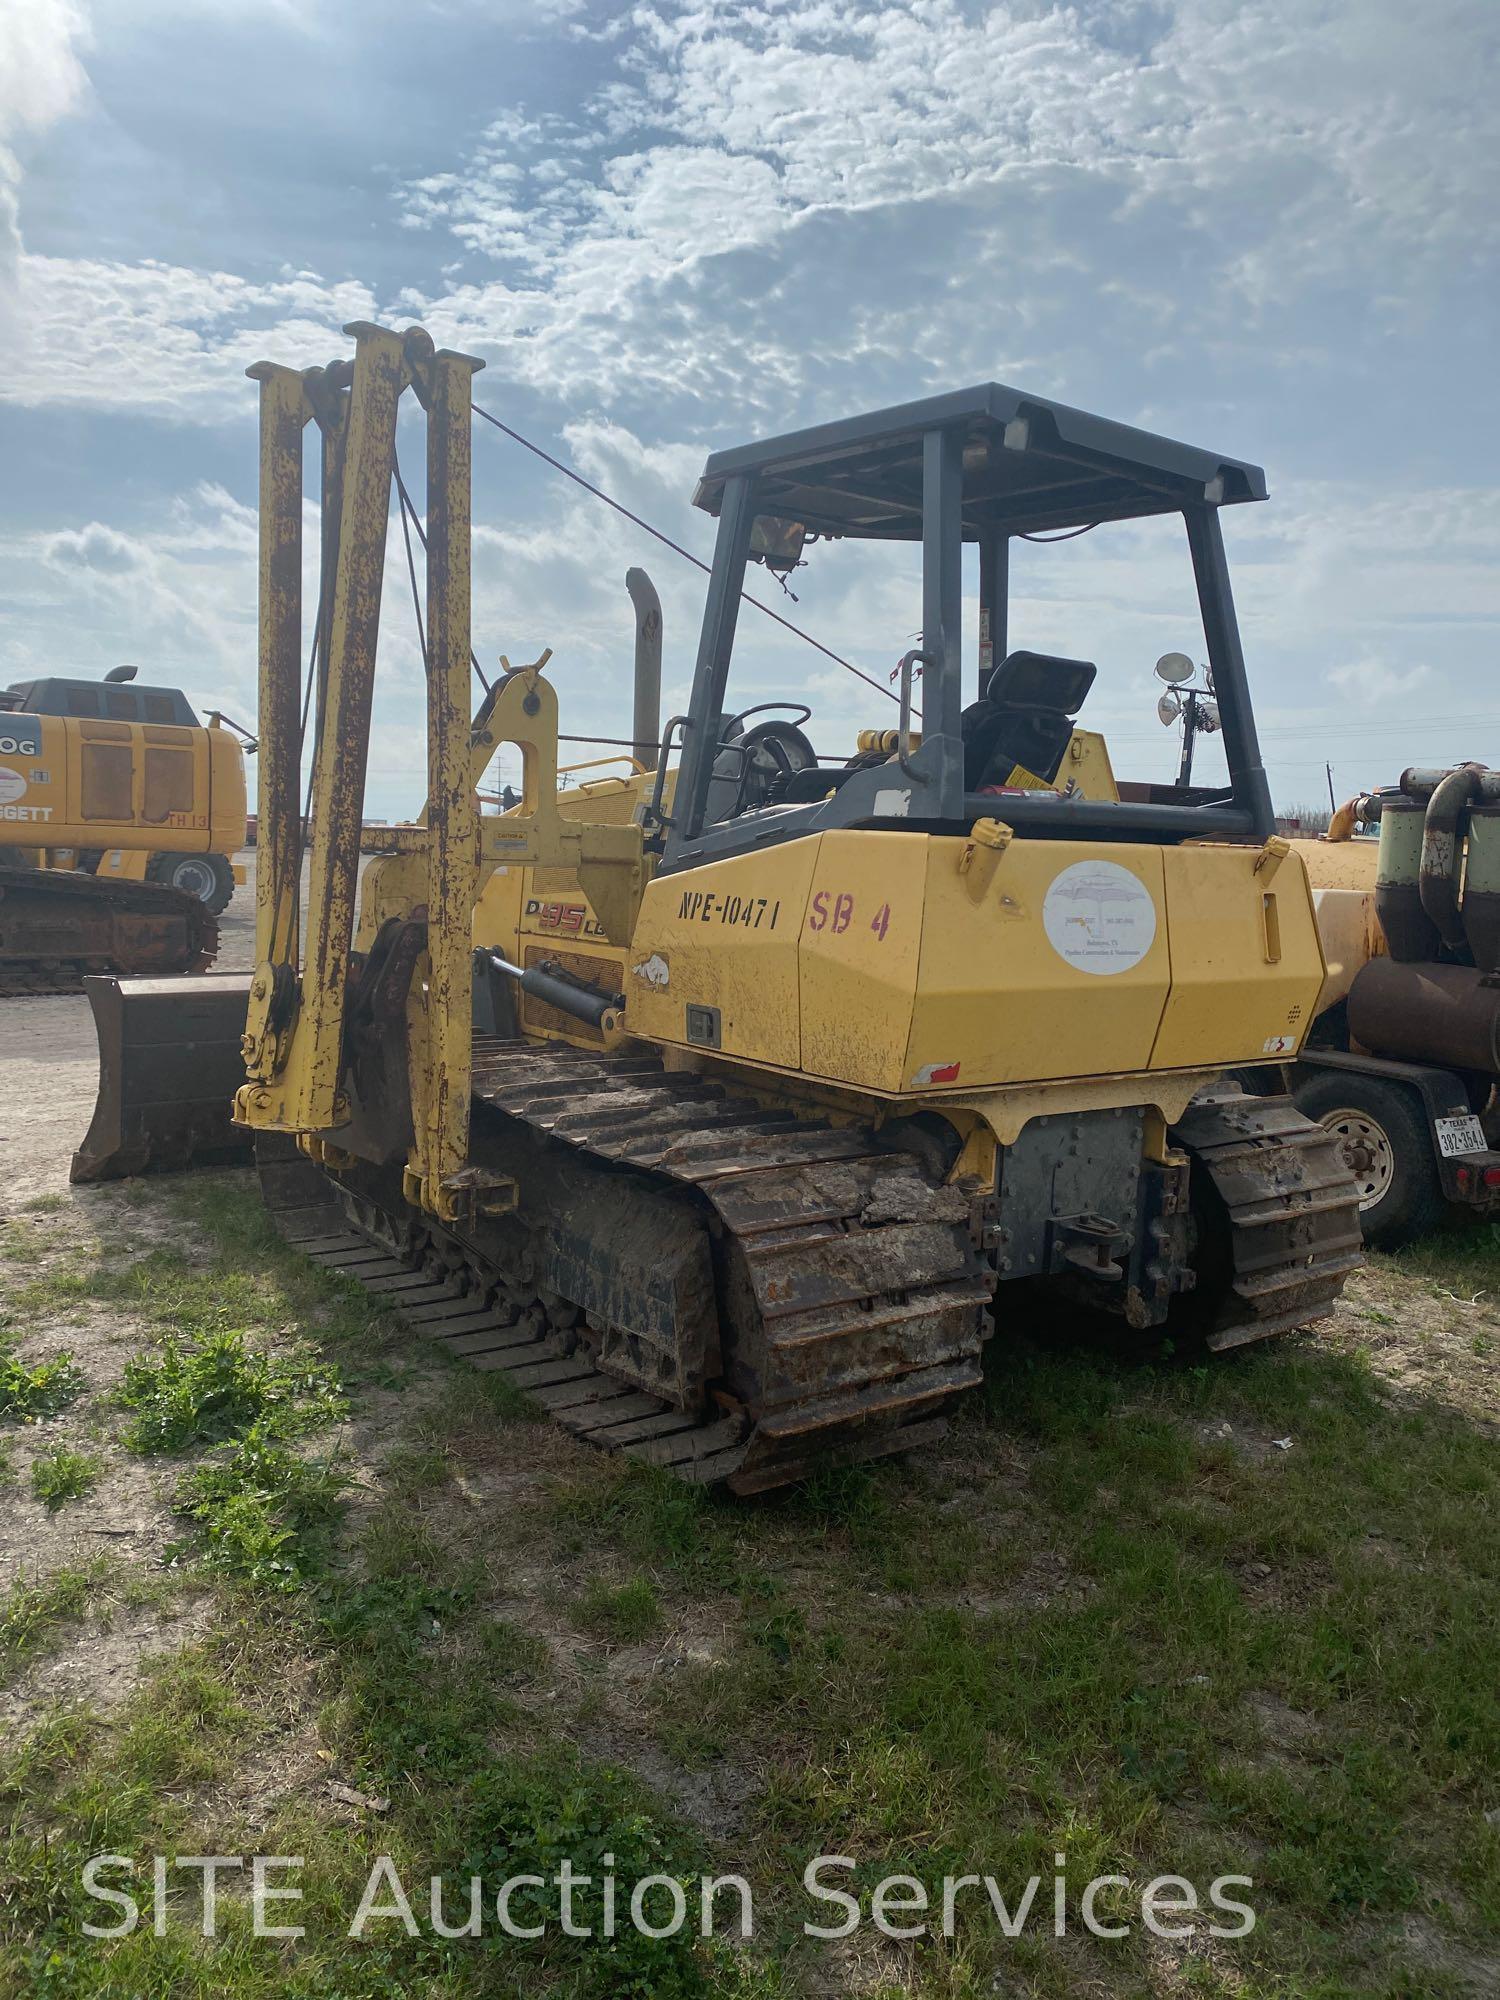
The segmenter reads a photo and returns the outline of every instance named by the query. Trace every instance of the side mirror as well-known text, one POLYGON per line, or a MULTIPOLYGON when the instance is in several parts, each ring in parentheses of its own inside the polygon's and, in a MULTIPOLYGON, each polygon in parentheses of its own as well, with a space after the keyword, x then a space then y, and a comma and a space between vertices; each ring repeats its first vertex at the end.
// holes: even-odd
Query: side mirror
POLYGON ((1176 685, 1191 679, 1195 671, 1194 661, 1187 655, 1180 652, 1170 652, 1160 657, 1154 668, 1156 676, 1170 685, 1176 685))

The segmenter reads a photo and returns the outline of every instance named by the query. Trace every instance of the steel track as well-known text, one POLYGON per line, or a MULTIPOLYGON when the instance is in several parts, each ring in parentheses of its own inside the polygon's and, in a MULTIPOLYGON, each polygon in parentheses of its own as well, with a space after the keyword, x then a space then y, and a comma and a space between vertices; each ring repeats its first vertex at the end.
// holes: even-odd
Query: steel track
MULTIPOLYGON (((715 1239, 716 1303, 726 1354, 743 1365, 723 1371, 698 1409, 650 1389, 649 1363, 540 1270, 545 1257, 499 1262, 468 1234, 433 1223, 357 1177, 333 1178, 276 1137, 257 1147, 264 1196, 281 1235, 320 1265, 342 1272, 441 1346, 533 1395, 563 1428, 597 1447, 659 1464, 696 1483, 749 1493, 797 1482, 815 1469, 924 1446, 944 1434, 948 1406, 981 1379, 981 1348, 990 1331, 994 1274, 973 1249, 969 1194, 931 1181, 909 1155, 884 1149, 867 1127, 809 1124, 741 1098, 701 1075, 666 1071, 655 1055, 599 1055, 561 1045, 484 1041, 475 1044, 474 1107, 502 1159, 518 1128, 571 1154, 584 1171, 574 1199, 587 1213, 591 1174, 632 1175, 632 1185, 690 1192, 715 1239)), ((1217 1264, 1188 1298, 1194 1327, 1215 1350, 1257 1340, 1326 1315, 1359 1257, 1358 1203, 1333 1141, 1285 1102, 1230 1095, 1198 1101, 1172 1135, 1205 1169, 1220 1211, 1217 1264)))
POLYGON ((201 973, 212 965, 220 942, 217 922, 200 901, 168 885, 106 878, 62 869, 23 869, 0 866, 0 997, 38 997, 82 992, 84 978, 98 973, 141 976, 201 973))

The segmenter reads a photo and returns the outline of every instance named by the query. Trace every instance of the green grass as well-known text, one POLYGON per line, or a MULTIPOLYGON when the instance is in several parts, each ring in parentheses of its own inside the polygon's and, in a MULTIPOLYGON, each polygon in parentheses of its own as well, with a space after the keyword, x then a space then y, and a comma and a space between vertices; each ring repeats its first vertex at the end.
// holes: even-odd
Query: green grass
POLYGON ((113 1575, 113 1566, 107 1557, 100 1557, 84 1567, 61 1567, 35 1582, 23 1576, 14 1581, 0 1599, 0 1685, 8 1684, 25 1663, 53 1637, 58 1626, 81 1616, 96 1602, 113 1575))
POLYGON ((96 1486, 103 1469, 98 1457, 66 1447, 59 1448, 34 1460, 31 1469, 31 1486, 35 1497, 45 1503, 50 1512, 55 1512, 68 1502, 84 1499, 96 1486))
POLYGON ((69 1206, 69 1198, 62 1193, 50 1192, 28 1199, 23 1205, 24 1212, 30 1214, 50 1214, 64 1212, 69 1206))
POLYGON ((662 1612, 655 1589, 647 1577, 636 1577, 620 1587, 611 1587, 598 1580, 590 1584, 576 1605, 574 1615, 581 1626, 619 1644, 637 1643, 653 1634, 662 1625, 662 1612))
POLYGON ((51 1232, 42 1230, 23 1220, 12 1218, 5 1221, 0 1231, 0 1261, 17 1264, 31 1263, 42 1257, 53 1245, 55 1238, 51 1232))
POLYGON ((182 1478, 173 1504, 177 1512, 200 1529, 205 1563, 211 1568, 281 1590, 294 1589, 324 1566, 347 1478, 334 1459, 306 1460, 287 1447, 263 1424, 255 1423, 242 1435, 182 1478))
MULTIPOLYGON (((192 1196, 213 1277, 152 1258, 117 1276, 181 1369, 151 1406, 193 1437, 177 1496, 216 1580, 217 1624, 175 1680, 152 1681, 106 1731, 67 1714, 45 1721, 0 1777, 13 1828, 0 1868, 0 1957, 20 1994, 391 1997, 804 1994, 1212 1996, 1212 2000, 1458 2000, 1466 1962, 1488 1978, 1500 1916, 1500 1829, 1487 1824, 1500 1762, 1500 1696, 1490 1655, 1500 1593, 1500 1467, 1491 1430, 1427 1395, 1393 1389, 1342 1337, 1241 1353, 1208 1367, 1127 1365, 1103 1348, 996 1336, 983 1394, 929 1459, 825 1476, 800 1492, 749 1505, 704 1495, 650 1468, 537 1442, 520 1401, 484 1402, 492 1377, 433 1378, 413 1352, 386 1344, 336 1286, 267 1243, 251 1205, 207 1184, 192 1196), (407 1882, 552 1871, 564 1850, 581 1872, 613 1851, 618 1871, 737 1869, 757 1885, 758 1950, 570 1941, 449 1943, 375 1924, 356 1950, 342 1936, 376 1853, 390 1852, 407 1882), (76 1863, 88 1851, 228 1852, 241 1842, 307 1856, 306 1941, 282 1955, 249 1939, 239 1907, 212 1955, 193 1936, 194 1906, 176 1904, 168 1936, 82 1950, 76 1863), (1011 1897, 1032 1872, 1043 1879, 1041 1927, 1008 1941, 976 1900, 962 1904, 955 1938, 880 1950, 867 1924, 856 1963, 803 1938, 800 1869, 819 1850, 850 1855, 859 1891, 886 1875, 993 1874, 1011 1897), (1206 1954, 1131 1938, 1050 1937, 1054 1855, 1075 1885, 1095 1874, 1251 1875, 1257 1929, 1206 1954), (353 1507, 299 1425, 339 1391, 316 1373, 336 1359, 345 1381, 408 1380, 417 1392, 378 1438, 379 1489, 353 1507), (291 1737, 304 1773, 250 1835, 235 1780, 291 1737), (721 1831, 699 1830, 622 1764, 631 1756, 688 1800, 719 1783, 740 1803, 721 1831), (248 1336, 228 1367, 234 1426, 205 1452, 207 1362, 224 1331, 248 1336), (239 1402, 245 1356, 284 1355, 304 1386, 239 1402), (322 1771, 389 1808, 338 1812, 323 1795, 322 1771), (621 1650, 652 1641, 649 1673, 621 1650), (310 1725, 322 1758, 306 1777, 310 1725)), ((1409 1284, 1500 1296, 1500 1247, 1466 1238, 1385 1268, 1379 1306, 1356 1299, 1372 1339, 1400 1338, 1409 1284)), ((34 1596, 16 1605, 23 1655, 33 1657, 70 1613, 34 1596)), ((1452 1348, 1482 1370, 1496 1322, 1479 1311, 1452 1348)), ((553 1914, 546 1888, 517 1915, 553 1914)))

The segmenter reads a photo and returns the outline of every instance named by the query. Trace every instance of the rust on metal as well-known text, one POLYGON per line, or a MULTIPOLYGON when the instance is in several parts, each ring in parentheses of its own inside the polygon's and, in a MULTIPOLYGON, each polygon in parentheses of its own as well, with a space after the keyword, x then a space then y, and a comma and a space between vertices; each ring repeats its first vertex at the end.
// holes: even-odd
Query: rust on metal
POLYGON ((1336 1136, 1303 1115, 1284 1097, 1250 1097, 1232 1089, 1199 1096, 1171 1132, 1172 1143, 1189 1149, 1212 1189, 1212 1208, 1200 1213, 1200 1256, 1208 1260, 1192 1302, 1201 1309, 1196 1330, 1215 1353, 1298 1328, 1332 1312, 1347 1276, 1363 1262, 1357 1194, 1336 1136), (1225 1275, 1215 1285, 1208 1235, 1216 1235, 1225 1275))
POLYGON ((546 1160, 549 1180, 533 1195, 521 1170, 521 1216, 453 1231, 368 1188, 357 1170, 340 1188, 299 1157, 272 1150, 261 1175, 268 1205, 289 1233, 340 1245, 333 1255, 366 1254, 372 1241, 415 1270, 451 1272, 472 1313, 445 1316, 434 1335, 468 1340, 471 1360, 504 1369, 538 1394, 565 1426, 601 1446, 647 1457, 693 1480, 759 1491, 803 1476, 813 1458, 819 1465, 899 1451, 938 1434, 946 1405, 977 1383, 993 1277, 971 1245, 967 1196, 930 1181, 912 1158, 885 1150, 863 1129, 806 1124, 732 1095, 714 1080, 665 1070, 655 1055, 606 1056, 557 1046, 482 1041, 475 1051, 475 1106, 481 1155, 546 1160), (558 1359, 578 1364, 563 1378, 529 1372, 558 1359), (469 1325, 489 1305, 494 1324, 469 1325))
POLYGON ((76 993, 89 976, 115 973, 143 975, 203 972, 212 962, 218 947, 218 926, 200 899, 166 885, 107 878, 62 869, 25 869, 0 867, 0 996, 76 993))
MULTIPOLYGON (((301 375, 271 363, 259 363, 248 372, 260 384, 259 545, 259 681, 257 799, 256 962, 260 965, 296 961, 295 913, 300 852, 300 715, 302 587, 302 434, 310 412, 301 375)), ((262 1040, 252 1053, 253 1074, 269 1076, 272 1049, 262 1040)))
POLYGON ((426 987, 427 1065, 417 1163, 426 1205, 441 1213, 452 1213, 445 1191, 468 1161, 472 991, 471 941, 479 862, 479 807, 471 770, 471 383, 480 361, 450 352, 433 353, 430 338, 414 328, 406 337, 406 359, 427 414, 427 886, 429 963, 426 987))
POLYGON ((1500 988, 1492 976, 1475 967, 1440 963, 1403 963, 1381 956, 1363 966, 1352 984, 1348 1002, 1350 1034, 1362 1047, 1380 1055, 1446 1065, 1491 1075, 1500 1072, 1500 988))

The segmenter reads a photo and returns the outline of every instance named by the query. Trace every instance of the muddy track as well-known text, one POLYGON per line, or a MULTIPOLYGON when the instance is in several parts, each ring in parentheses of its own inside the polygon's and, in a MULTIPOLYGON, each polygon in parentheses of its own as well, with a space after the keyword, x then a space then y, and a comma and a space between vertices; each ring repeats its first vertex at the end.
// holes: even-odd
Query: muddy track
POLYGON ((795 1482, 817 1467, 903 1451, 941 1436, 947 1405, 978 1382, 994 1277, 973 1246, 968 1196, 927 1178, 912 1156, 883 1147, 869 1128, 801 1123, 691 1073, 667 1072, 654 1056, 604 1056, 560 1046, 482 1042, 475 1047, 475 1132, 487 1118, 497 1159, 514 1152, 517 1125, 547 1148, 555 1180, 536 1246, 505 1262, 473 1239, 391 1207, 364 1188, 341 1188, 295 1154, 261 1151, 262 1187, 282 1233, 319 1261, 349 1273, 478 1366, 501 1369, 589 1443, 668 1465, 686 1477, 746 1493, 795 1482), (628 1332, 602 1309, 626 1264, 601 1269, 588 1219, 599 1214, 613 1231, 686 1251, 676 1267, 678 1323, 689 1339, 653 1339, 640 1312, 628 1332))
MULTIPOLYGON (((953 1399, 978 1383, 996 1279, 977 1251, 974 1193, 934 1181, 910 1154, 889 1149, 869 1127, 810 1123, 736 1095, 708 1076, 666 1070, 654 1054, 605 1055, 560 1045, 478 1041, 474 1061, 475 1158, 518 1175, 521 1214, 498 1226, 445 1227, 405 1206, 390 1175, 326 1175, 283 1140, 263 1140, 257 1152, 265 1200, 283 1236, 319 1263, 342 1272, 477 1368, 500 1371, 537 1398, 563 1427, 598 1447, 663 1464, 685 1478, 745 1494, 795 1482, 819 1467, 881 1456, 935 1441, 953 1399)), ((1285 1103, 1233 1095, 1197 1103, 1174 1134, 1204 1169, 1215 1215, 1208 1261, 1190 1300, 1192 1323, 1213 1349, 1243 1344, 1323 1316, 1360 1258, 1354 1191, 1331 1139, 1285 1103)))
POLYGON ((94 973, 145 976, 200 973, 210 968, 218 951, 219 933, 215 919, 199 900, 165 884, 112 879, 61 869, 21 869, 0 866, 0 997, 55 995, 82 992, 84 978, 94 973))

